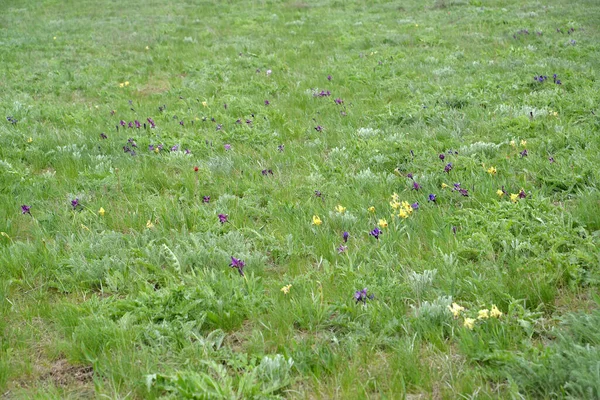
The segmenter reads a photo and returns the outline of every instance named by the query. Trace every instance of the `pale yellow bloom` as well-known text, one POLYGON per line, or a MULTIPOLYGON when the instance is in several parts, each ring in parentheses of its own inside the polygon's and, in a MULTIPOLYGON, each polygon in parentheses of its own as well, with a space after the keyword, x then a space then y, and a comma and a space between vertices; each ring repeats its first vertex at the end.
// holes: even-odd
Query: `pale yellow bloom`
POLYGON ((515 147, 516 145, 516 144, 515 140, 511 140, 510 142, 510 146, 515 147))
POLYGON ((313 215, 312 220, 312 224, 318 226, 322 224, 322 220, 316 215, 313 215))
POLYGON ((397 201, 392 201, 389 203, 390 205, 393 209, 397 209, 401 207, 401 203, 400 203, 397 201))
POLYGON ((408 214, 406 210, 405 209, 401 209, 399 212, 398 217, 400 217, 404 219, 408 218, 408 214))
POLYGON ((207 107, 207 102, 205 101, 202 102, 203 107, 207 107))
POLYGON ((526 146, 527 142, 526 140, 521 140, 520 142, 521 146, 526 146))
POLYGON ((119 87, 122 88, 124 87, 124 83, 119 83, 119 87))
POLYGON ((443 183, 441 185, 442 190, 443 189, 445 189, 449 187, 447 184, 443 183))
POLYGON ((471 330, 474 328, 475 320, 476 319, 470 318, 465 318, 463 324, 463 326, 471 330))
POLYGON ((289 293, 292 286, 293 285, 289 284, 284 286, 279 290, 282 292, 287 295, 289 293))
POLYGON ((492 305, 491 312, 490 311, 490 316, 493 318, 499 318, 504 314, 495 306, 497 305, 492 305))
POLYGON ((151 229, 155 226, 154 225, 151 221, 152 220, 148 220, 146 224, 146 228, 151 229))
POLYGON ((398 202, 399 200, 399 196, 398 194, 394 192, 391 197, 392 197, 392 201, 394 202, 398 202))
POLYGON ((488 309, 481 309, 483 310, 479 310, 478 314, 478 318, 476 319, 487 319, 490 317, 490 313, 488 309))
POLYGON ((129 81, 125 81, 124 84, 125 86, 129 86, 130 82, 129 84, 129 81))
POLYGON ((408 202, 404 201, 402 203, 402 207, 409 215, 413 212, 413 208, 412 207, 408 202))
POLYGON ((54 35, 53 40, 56 40, 58 38, 55 36, 54 35))
POLYGON ((149 46, 147 46, 146 45, 145 50, 149 50, 149 46))
POLYGON ((383 228, 387 228, 388 226, 388 222, 384 219, 379 219, 378 224, 379 227, 383 228))
POLYGON ((488 168, 487 171, 489 174, 494 175, 498 172, 497 171, 495 167, 492 166, 488 168))
POLYGON ((98 212, 98 213, 100 216, 104 216, 105 214, 105 210, 101 207, 98 212))
POLYGON ((32 137, 30 137, 27 141, 27 143, 32 143, 33 141, 32 137))
POLYGON ((155 149, 154 147, 154 151, 157 155, 158 154, 160 150, 159 149, 157 146, 155 149))
POLYGON ((336 211, 341 214, 345 213, 346 209, 346 207, 344 207, 341 205, 337 205, 336 207, 336 211))
POLYGON ((399 168, 395 168, 394 170, 394 174, 396 174, 398 176, 402 175, 401 174, 399 168))
POLYGON ((496 192, 496 193, 499 197, 503 197, 504 193, 501 189, 498 189, 496 192))
POLYGON ((514 203, 516 203, 518 201, 519 195, 517 194, 511 193, 510 196, 510 200, 514 203))
POLYGON ((376 207, 372 206, 368 208, 368 211, 372 213, 375 213, 375 208, 376 207))
POLYGON ((452 314, 453 314, 454 318, 458 318, 461 312, 464 311, 464 307, 459 306, 457 303, 452 303, 452 305, 450 306, 448 306, 448 308, 452 314))

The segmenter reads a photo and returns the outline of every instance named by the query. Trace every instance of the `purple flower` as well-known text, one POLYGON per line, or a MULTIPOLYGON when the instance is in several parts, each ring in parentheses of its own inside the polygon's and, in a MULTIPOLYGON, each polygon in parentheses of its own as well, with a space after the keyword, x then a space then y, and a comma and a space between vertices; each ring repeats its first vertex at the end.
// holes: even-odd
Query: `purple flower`
POLYGON ((380 235, 383 232, 377 227, 375 227, 376 228, 368 233, 373 237, 378 240, 380 235))
POLYGON ((159 144, 157 147, 158 150, 161 151, 162 151, 163 147, 164 147, 163 144, 159 144))
POLYGON ((439 157, 439 159, 443 161, 445 159, 445 155, 442 153, 440 153, 438 157, 439 157))
POLYGON ((526 157, 528 156, 528 152, 527 149, 525 149, 521 152, 520 153, 521 158, 526 157))
POLYGON ((135 127, 139 129, 140 127, 141 129, 141 125, 139 121, 137 120, 135 120, 134 123, 135 127))
POLYGON ((107 139, 107 135, 105 133, 101 133, 100 137, 103 139, 107 139))
POLYGON ((330 75, 328 75, 327 78, 328 81, 331 81, 332 80, 332 76, 330 75))
POLYGON ((129 137, 128 142, 131 146, 135 148, 136 146, 137 148, 137 145, 133 138, 130 138, 129 137))
POLYGON ((549 162, 551 163, 555 163, 555 159, 553 157, 549 157, 549 162))
POLYGON ((78 198, 77 198, 73 200, 71 200, 71 204, 73 208, 74 209, 75 209, 80 205, 79 202, 78 198))
POLYGON ((128 124, 128 128, 133 128, 134 126, 133 122, 129 122, 128 124))
POLYGON ((419 209, 419 204, 420 203, 416 202, 412 204, 411 205, 412 209, 417 210, 419 209))
POLYGON ((178 123, 182 126, 184 126, 184 121, 182 120, 178 123))
POLYGON ((340 98, 337 98, 333 101, 338 105, 344 104, 343 103, 344 101, 340 98))
POLYGON ((240 259, 234 258, 236 257, 231 256, 231 260, 230 267, 238 269, 238 273, 239 272, 241 276, 244 276, 243 268, 245 267, 245 262, 240 259))
POLYGON ((120 120, 120 124, 123 128, 124 127, 126 126, 126 122, 124 120, 120 120))
POLYGON ((453 167, 452 163, 449 163, 445 166, 444 171, 444 172, 449 173, 453 168, 453 167))
POLYGON ((554 82, 558 85, 561 85, 562 84, 561 80, 558 80, 558 79, 554 82))
POLYGON ((408 177, 406 178, 413 179, 413 174, 412 173, 408 173, 407 176, 408 177))
POLYGON ((269 106, 270 104, 269 100, 264 100, 264 102, 265 106, 269 106))
POLYGON ((344 242, 345 244, 348 240, 349 236, 349 232, 345 231, 342 235, 344 242))
POLYGON ((469 196, 468 191, 467 189, 461 188, 457 190, 459 191, 459 192, 462 196, 467 197, 469 196))
POLYGON ((241 119, 237 119, 236 122, 236 124, 241 124, 242 122, 242 120, 241 119))
POLYGON ((268 175, 268 171, 267 169, 263 169, 261 172, 263 176, 267 176, 268 175))
POLYGON ((524 190, 522 188, 518 195, 520 199, 521 198, 522 199, 527 197, 527 196, 524 190))
POLYGON ((283 152, 284 150, 284 146, 285 145, 282 144, 278 145, 278 150, 279 152, 283 152))
POLYGON ((224 109, 227 109, 228 107, 228 106, 225 102, 224 104, 224 109))
POLYGON ((436 200, 436 195, 434 194, 429 194, 428 199, 428 201, 434 202, 435 204, 436 200))
POLYGON ((203 203, 209 203, 210 201, 210 196, 203 196, 203 203))
POLYGON ((362 289, 364 290, 359 290, 355 292, 354 297, 357 303, 362 302, 365 304, 367 299, 372 300, 374 297, 374 295, 368 295, 367 292, 367 288, 362 289))
POLYGON ((415 181, 413 181, 413 190, 419 191, 417 190, 421 189, 421 185, 420 185, 415 181))
POLYGON ((247 125, 251 125, 253 121, 249 119, 245 119, 247 120, 245 121, 247 125))
POLYGON ((218 214, 218 217, 221 224, 228 222, 228 215, 226 214, 218 214))
POLYGON ((175 145, 173 146, 172 146, 170 150, 172 151, 170 152, 174 152, 178 151, 179 147, 179 145, 175 145))
POLYGON ((22 205, 21 208, 21 210, 23 215, 26 214, 30 214, 31 216, 30 210, 31 206, 26 205, 22 205))
POLYGON ((323 127, 319 125, 318 125, 314 128, 317 132, 321 132, 323 129, 323 127))
POLYGON ((452 226, 452 231, 454 235, 456 235, 457 229, 457 227, 456 226, 452 226))
POLYGON ((316 190, 314 191, 315 197, 319 197, 320 198, 322 197, 322 193, 318 190, 316 190))
POLYGON ((148 123, 151 125, 151 128, 155 128, 156 127, 155 123, 153 119, 149 117, 150 118, 147 118, 148 123))
POLYGON ((225 151, 230 151, 231 149, 231 145, 229 144, 225 144, 224 147, 225 151))
POLYGON ((220 131, 222 128, 222 124, 217 124, 216 127, 216 131, 220 131))
POLYGON ((338 253, 340 254, 345 252, 346 251, 348 247, 343 245, 340 245, 337 249, 338 253))

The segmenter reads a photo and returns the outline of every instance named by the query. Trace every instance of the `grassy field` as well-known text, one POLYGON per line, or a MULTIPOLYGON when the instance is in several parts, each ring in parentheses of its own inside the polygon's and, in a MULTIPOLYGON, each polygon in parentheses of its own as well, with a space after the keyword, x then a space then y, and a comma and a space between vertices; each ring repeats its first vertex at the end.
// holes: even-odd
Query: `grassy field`
POLYGON ((599 1, 439 0, 201 1, 3 0, 0 21, 0 398, 98 398, 315 399, 600 398, 600 250, 600 48, 599 1))

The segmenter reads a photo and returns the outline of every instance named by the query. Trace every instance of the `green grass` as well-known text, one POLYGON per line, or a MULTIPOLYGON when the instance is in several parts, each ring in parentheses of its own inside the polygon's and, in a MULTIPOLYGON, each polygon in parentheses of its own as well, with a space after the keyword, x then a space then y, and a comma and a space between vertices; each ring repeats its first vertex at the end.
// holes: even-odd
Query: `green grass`
POLYGON ((600 167, 599 4, 592 0, 535 2, 507 1, 226 1, 58 1, 6 0, 0 22, 0 390, 6 398, 435 398, 599 398, 598 289, 600 282, 600 167), (401 219, 391 203, 396 192, 398 201, 420 206, 401 219), (497 306, 501 317, 477 319, 480 310, 497 306), (232 256, 245 261, 244 276, 229 266, 232 256), (383 218, 388 222, 378 240, 369 234, 383 218), (374 297, 358 303, 353 295, 364 288, 374 297), (453 302, 465 308, 455 319, 449 309, 453 302), (458 182, 468 197, 453 189, 458 182), (141 128, 126 126, 137 119, 141 128))

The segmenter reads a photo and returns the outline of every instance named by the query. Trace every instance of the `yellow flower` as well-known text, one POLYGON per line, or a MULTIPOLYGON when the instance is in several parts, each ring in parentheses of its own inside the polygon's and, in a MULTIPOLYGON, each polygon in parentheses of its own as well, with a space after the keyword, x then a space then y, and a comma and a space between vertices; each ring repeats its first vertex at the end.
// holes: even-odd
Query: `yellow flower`
POLYGON ((127 81, 123 84, 126 86, 129 86, 129 81, 127 81))
POLYGON ((471 318, 465 318, 464 321, 463 326, 471 330, 474 328, 475 319, 471 318))
POLYGON ((411 206, 408 202, 404 201, 402 203, 402 208, 409 214, 411 214, 413 210, 412 206, 411 206))
POLYGON ((53 40, 56 40, 58 38, 55 36, 54 35, 53 40))
POLYGON ((32 143, 33 141, 32 137, 30 137, 27 141, 27 143, 32 143))
POLYGON ((336 207, 336 211, 341 214, 345 213, 346 209, 346 207, 342 207, 344 206, 338 204, 336 207))
POLYGON ((368 208, 368 211, 372 213, 375 213, 375 208, 376 207, 372 206, 368 208))
POLYGON ((159 149, 157 146, 155 149, 154 147, 154 151, 157 155, 158 154, 160 150, 159 149))
POLYGON ((405 211, 407 210, 401 209, 399 212, 398 216, 404 219, 408 218, 408 213, 405 211))
POLYGON ((397 201, 394 200, 389 203, 390 205, 393 209, 397 209, 400 208, 401 204, 397 201))
POLYGON ((490 311, 490 316, 493 318, 499 318, 504 314, 495 306, 497 305, 492 305, 491 312, 490 311))
POLYGON ((151 229, 155 226, 154 225, 151 221, 152 220, 148 220, 146 224, 146 228, 151 229))
POLYGON ((516 203, 518 201, 519 195, 517 194, 511 193, 510 196, 510 200, 514 203, 516 203))
POLYGON ((145 50, 149 50, 149 46, 147 46, 146 45, 145 50))
POLYGON ((489 174, 494 175, 498 172, 497 171, 495 167, 492 166, 488 168, 487 171, 489 174))
POLYGON ((496 192, 496 193, 499 197, 503 197, 504 193, 501 189, 498 189, 496 192))
POLYGON ((322 220, 316 215, 313 215, 312 220, 312 224, 318 226, 322 224, 322 220))
POLYGON ((511 140, 510 142, 510 146, 515 147, 516 145, 516 144, 515 140, 511 140))
POLYGON ((488 309, 481 309, 483 310, 479 310, 478 314, 478 318, 476 319, 487 319, 490 317, 490 313, 488 309))
POLYGON ((293 285, 289 284, 284 286, 279 290, 282 292, 287 295, 289 293, 290 289, 292 286, 293 285))
POLYGON ((386 220, 384 219, 379 219, 378 224, 379 227, 383 228, 387 228, 388 226, 388 224, 386 220))
POLYGON ((394 174, 398 176, 402 175, 401 174, 399 168, 395 168, 394 170, 394 174))
POLYGON ((390 197, 392 197, 392 201, 394 202, 398 202, 399 200, 399 196, 398 194, 394 192, 392 196, 390 197))
POLYGON ((461 312, 464 311, 464 308, 460 306, 456 303, 452 303, 452 306, 448 306, 448 308, 452 314, 453 314, 454 318, 458 318, 461 312))
POLYGON ((98 213, 100 216, 104 216, 105 214, 105 210, 101 207, 98 212, 98 213))
POLYGON ((122 88, 124 87, 124 83, 119 83, 119 87, 122 88))
POLYGON ((554 111, 553 113, 552 111, 552 115, 555 117, 558 117, 558 112, 554 111))
POLYGON ((205 101, 202 102, 203 107, 207 107, 207 102, 205 101))
POLYGON ((520 143, 521 146, 526 146, 527 142, 526 140, 521 140, 520 143))
POLYGON ((445 189, 449 187, 447 184, 443 183, 441 185, 442 190, 443 189, 445 189))

